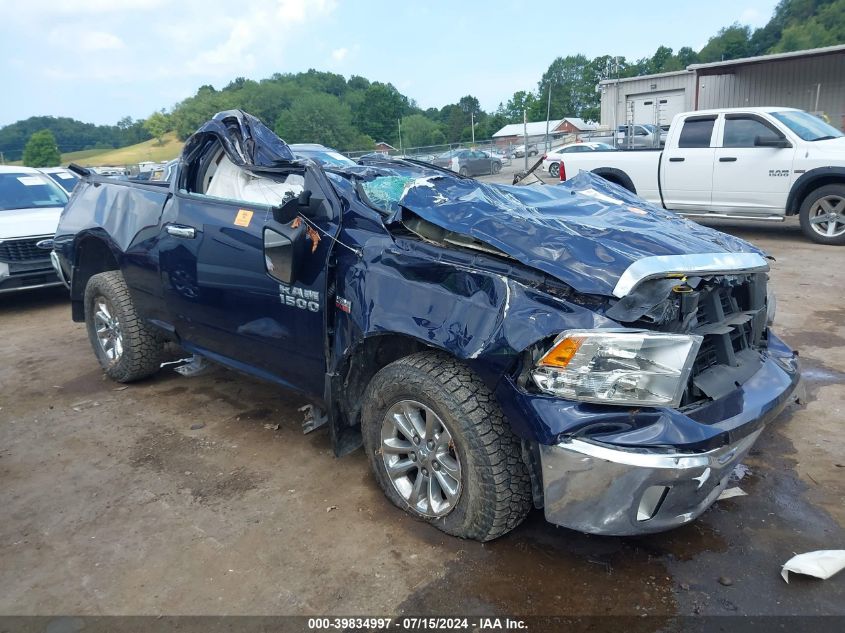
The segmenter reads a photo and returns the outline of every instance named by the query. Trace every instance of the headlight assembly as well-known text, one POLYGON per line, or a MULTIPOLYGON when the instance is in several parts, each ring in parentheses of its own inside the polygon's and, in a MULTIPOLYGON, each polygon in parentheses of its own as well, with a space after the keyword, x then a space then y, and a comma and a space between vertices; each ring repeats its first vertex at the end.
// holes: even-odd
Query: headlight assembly
POLYGON ((533 381, 542 391, 568 399, 598 403, 634 406, 679 406, 697 353, 702 341, 702 336, 637 331, 569 330, 559 336, 552 347, 539 360, 531 373, 533 381))

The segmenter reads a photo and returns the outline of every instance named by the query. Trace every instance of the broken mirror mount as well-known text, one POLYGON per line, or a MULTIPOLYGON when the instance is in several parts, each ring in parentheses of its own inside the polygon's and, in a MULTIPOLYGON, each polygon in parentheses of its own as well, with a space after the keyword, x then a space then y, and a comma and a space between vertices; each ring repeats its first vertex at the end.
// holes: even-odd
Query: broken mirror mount
POLYGON ((310 207, 311 199, 312 194, 310 190, 303 190, 298 196, 289 198, 282 204, 272 208, 272 214, 275 221, 281 224, 289 224, 301 213, 308 215, 307 211, 310 207))

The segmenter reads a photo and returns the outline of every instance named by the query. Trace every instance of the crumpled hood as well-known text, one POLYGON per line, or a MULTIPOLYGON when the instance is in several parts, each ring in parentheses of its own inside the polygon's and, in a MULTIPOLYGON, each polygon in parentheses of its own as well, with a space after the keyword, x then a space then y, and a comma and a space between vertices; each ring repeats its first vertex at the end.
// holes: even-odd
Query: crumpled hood
POLYGON ((625 270, 639 259, 650 256, 719 253, 763 253, 748 242, 682 218, 676 214, 647 203, 626 190, 588 172, 581 172, 578 176, 558 186, 517 186, 491 185, 474 180, 438 176, 417 179, 407 185, 389 222, 402 221, 409 211, 447 230, 466 235, 493 246, 519 261, 555 277, 582 293, 610 295, 625 270))
POLYGON ((0 211, 0 240, 16 238, 50 235, 54 235, 57 228, 62 207, 49 207, 45 208, 12 210, 0 211))

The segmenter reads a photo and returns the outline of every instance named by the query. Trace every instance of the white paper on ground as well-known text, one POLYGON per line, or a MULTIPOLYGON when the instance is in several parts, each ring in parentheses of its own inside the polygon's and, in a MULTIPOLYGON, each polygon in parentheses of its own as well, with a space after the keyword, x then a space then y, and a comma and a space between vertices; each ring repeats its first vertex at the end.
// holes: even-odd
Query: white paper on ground
POLYGON ((818 550, 797 555, 788 560, 783 566, 781 575, 788 584, 788 572, 798 573, 812 576, 822 579, 827 579, 845 568, 845 550, 818 550))
POLYGON ((747 493, 738 487, 731 487, 733 488, 728 488, 722 491, 720 495, 717 497, 717 501, 731 498, 741 496, 747 496, 747 493))

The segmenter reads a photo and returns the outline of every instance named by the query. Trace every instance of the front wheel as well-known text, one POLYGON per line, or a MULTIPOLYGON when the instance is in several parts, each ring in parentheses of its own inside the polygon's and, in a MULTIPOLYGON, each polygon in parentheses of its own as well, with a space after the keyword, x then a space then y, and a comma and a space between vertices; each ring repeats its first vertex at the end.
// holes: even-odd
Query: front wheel
POLYGON ((800 210, 800 224, 805 236, 817 243, 828 245, 845 245, 845 184, 832 184, 823 186, 811 192, 802 203, 800 210))
POLYGON ((492 168, 492 174, 496 174, 500 173, 501 169, 501 163, 497 162, 494 162, 492 168))
POLYGON ((499 537, 517 526, 526 516, 532 505, 530 477, 521 455, 520 443, 513 434, 487 386, 464 365, 440 352, 421 352, 394 362, 378 372, 365 392, 362 414, 362 429, 365 448, 377 481, 389 500, 400 508, 452 535, 484 541, 499 537))
POLYGON ((551 177, 555 178, 559 178, 560 173, 559 170, 559 164, 557 163, 551 163, 549 166, 549 173, 551 177))
POLYGON ((86 285, 84 298, 85 320, 90 342, 100 364, 107 376, 115 381, 126 383, 148 377, 160 368, 163 346, 163 341, 151 328, 138 317, 127 286, 121 271, 109 271, 92 276, 86 285))

